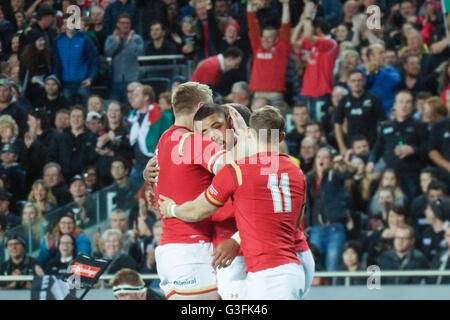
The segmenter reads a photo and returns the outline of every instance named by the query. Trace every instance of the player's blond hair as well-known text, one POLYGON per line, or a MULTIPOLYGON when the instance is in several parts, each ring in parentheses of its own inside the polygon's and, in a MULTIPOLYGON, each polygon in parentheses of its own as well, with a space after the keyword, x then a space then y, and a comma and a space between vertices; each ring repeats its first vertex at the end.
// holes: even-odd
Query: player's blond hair
POLYGON ((250 118, 250 127, 259 139, 261 134, 267 133, 267 144, 279 142, 277 141, 272 141, 272 134, 274 137, 280 137, 283 132, 284 134, 285 122, 284 118, 281 113, 276 107, 270 106, 265 106, 253 112, 250 118))
POLYGON ((178 86, 172 95, 172 104, 175 115, 179 115, 181 114, 188 115, 193 113, 200 102, 209 103, 213 104, 213 94, 211 89, 206 85, 195 82, 187 82, 178 86))

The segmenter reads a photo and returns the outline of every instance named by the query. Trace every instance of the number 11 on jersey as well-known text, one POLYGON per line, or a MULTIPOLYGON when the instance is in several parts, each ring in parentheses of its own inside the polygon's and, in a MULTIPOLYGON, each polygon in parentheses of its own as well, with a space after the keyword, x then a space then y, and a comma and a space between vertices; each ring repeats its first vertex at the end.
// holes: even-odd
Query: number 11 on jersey
POLYGON ((268 175, 268 183, 267 187, 271 192, 273 203, 275 213, 286 212, 291 212, 292 210, 290 189, 289 188, 289 177, 287 173, 282 173, 281 176, 280 182, 278 185, 278 178, 277 174, 272 174, 268 175), (284 211, 283 208, 283 199, 284 201, 284 211))

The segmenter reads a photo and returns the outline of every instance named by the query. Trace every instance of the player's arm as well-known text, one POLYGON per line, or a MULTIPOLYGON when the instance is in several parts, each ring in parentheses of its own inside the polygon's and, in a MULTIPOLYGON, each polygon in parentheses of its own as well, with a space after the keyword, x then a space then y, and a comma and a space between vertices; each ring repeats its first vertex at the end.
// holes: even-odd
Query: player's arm
POLYGON ((213 205, 206 200, 205 191, 194 200, 178 205, 171 199, 162 195, 159 196, 160 200, 159 199, 160 211, 164 218, 177 218, 186 222, 197 222, 202 220, 212 215, 216 211, 221 207, 213 205))

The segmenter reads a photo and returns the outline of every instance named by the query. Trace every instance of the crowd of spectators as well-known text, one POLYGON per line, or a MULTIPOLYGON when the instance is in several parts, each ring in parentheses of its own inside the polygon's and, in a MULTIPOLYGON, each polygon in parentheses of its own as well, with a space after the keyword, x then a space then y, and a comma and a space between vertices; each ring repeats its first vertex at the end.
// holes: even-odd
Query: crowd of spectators
MULTIPOLYGON (((450 188, 450 15, 443 14, 441 0, 88 0, 0 0, 0 239, 4 246, 0 251, 0 274, 61 274, 78 252, 113 260, 106 273, 112 274, 125 267, 144 273, 156 273, 154 252, 161 235, 160 217, 151 206, 149 199, 152 189, 142 178, 143 169, 153 155, 160 136, 174 121, 171 106, 171 92, 181 83, 191 80, 207 84, 213 89, 216 103, 240 103, 253 111, 268 104, 278 107, 287 118, 287 132, 283 147, 297 160, 307 179, 306 234, 316 260, 316 270, 363 270, 370 265, 377 265, 383 270, 450 269, 450 205, 448 199, 450 188), (195 65, 191 78, 175 73, 166 91, 157 91, 142 79, 139 57, 182 54, 184 62, 195 65), (105 187, 117 191, 116 209, 109 213, 109 228, 87 237, 85 230, 95 227, 96 205, 89 195, 105 187), (366 8, 376 4, 381 12, 379 29, 368 26, 366 8), (80 7, 81 17, 79 27, 69 11, 72 5, 80 7), (26 247, 31 243, 40 249, 35 257, 29 256, 26 247), (47 218, 64 205, 68 209, 55 220, 47 218)), ((425 279, 400 277, 382 280, 394 283, 417 283, 425 279)), ((29 283, 4 283, 8 289, 28 287, 29 283)), ((425 280, 432 283, 450 283, 450 278, 440 277, 425 280)), ((153 76, 164 77, 166 73, 155 70, 153 76)), ((161 61, 149 61, 149 65, 161 65, 161 61)))

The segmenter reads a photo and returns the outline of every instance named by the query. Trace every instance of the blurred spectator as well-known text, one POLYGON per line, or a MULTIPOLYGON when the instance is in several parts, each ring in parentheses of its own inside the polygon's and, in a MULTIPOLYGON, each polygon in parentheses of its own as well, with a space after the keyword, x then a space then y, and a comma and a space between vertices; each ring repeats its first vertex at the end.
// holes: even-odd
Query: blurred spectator
POLYGON ((94 199, 88 196, 87 187, 86 183, 81 175, 75 175, 70 181, 70 188, 69 188, 72 198, 73 202, 69 204, 67 210, 72 212, 75 220, 77 224, 80 228, 85 228, 99 222, 95 220, 96 218, 95 214, 96 206, 94 199))
POLYGON ((320 148, 314 161, 314 167, 312 172, 307 175, 307 183, 311 187, 307 189, 307 202, 306 209, 307 225, 311 227, 309 242, 318 247, 325 261, 326 271, 333 271, 339 270, 341 263, 341 252, 346 239, 346 231, 345 227, 349 215, 350 205, 349 197, 344 186, 344 181, 352 176, 354 169, 349 162, 341 157, 333 159, 331 151, 327 148, 320 148))
POLYGON ((349 94, 349 91, 343 87, 339 86, 335 86, 332 91, 331 96, 331 103, 326 107, 323 115, 321 120, 324 132, 325 132, 325 137, 329 143, 334 148, 338 148, 334 131, 334 120, 336 112, 340 102, 343 97, 349 94))
POLYGON ((450 98, 450 59, 448 59, 444 66, 442 70, 441 81, 442 90, 440 95, 445 104, 450 98))
MULTIPOLYGON (((149 32, 151 40, 147 47, 145 49, 145 55, 150 56, 158 56, 162 57, 166 55, 173 55, 178 53, 176 44, 166 36, 166 28, 160 20, 156 20, 151 23, 149 32)), ((152 70, 152 76, 161 77, 166 77, 168 70, 152 70)), ((167 64, 170 62, 162 60, 157 61, 150 61, 145 64, 153 65, 162 65, 167 64)))
POLYGON ((0 157, 2 161, 0 165, 0 176, 4 182, 6 180, 6 189, 12 193, 11 201, 14 205, 19 201, 24 199, 25 181, 25 174, 23 170, 17 162, 18 158, 18 151, 14 144, 5 144, 0 151, 1 152, 0 157))
MULTIPOLYGON (((294 31, 299 33, 300 29, 304 29, 298 46, 302 52, 302 58, 306 64, 301 93, 301 95, 308 98, 308 106, 312 119, 316 119, 320 120, 325 112, 323 106, 327 107, 330 102, 330 96, 334 83, 334 78, 333 73, 335 64, 339 51, 339 46, 336 41, 329 38, 330 27, 328 22, 323 18, 317 17, 312 20, 312 16, 316 8, 314 2, 310 1, 305 4, 305 8, 299 23, 294 31)), ((298 41, 296 35, 293 41, 298 41)))
POLYGON ((99 43, 100 47, 99 54, 103 54, 104 49, 104 45, 107 37, 104 30, 103 25, 104 10, 97 6, 95 6, 91 8, 91 15, 92 21, 94 25, 93 30, 99 43))
MULTIPOLYGON (((419 222, 418 219, 422 219, 421 224, 423 224, 424 212, 427 206, 429 201, 427 197, 428 190, 431 183, 437 180, 437 172, 435 168, 431 167, 426 167, 420 171, 420 182, 421 194, 412 200, 410 208, 412 213, 412 224, 416 227, 419 222)), ((445 185, 443 187, 445 190, 445 185)))
POLYGON ((14 27, 12 23, 8 20, 6 19, 5 14, 3 7, 0 6, 0 41, 2 49, 6 52, 9 52, 10 48, 11 40, 14 34, 14 27))
POLYGON ((6 79, 0 79, 0 116, 6 115, 10 115, 14 119, 18 126, 18 132, 16 136, 22 137, 25 133, 27 125, 26 126, 27 117, 26 112, 18 103, 13 100, 11 85, 6 79))
POLYGON ((102 124, 101 120, 102 118, 101 114, 98 113, 94 111, 89 111, 86 118, 86 126, 90 131, 96 135, 100 132, 102 128, 102 124))
POLYGON ((61 81, 63 85, 63 95, 70 101, 78 101, 85 104, 90 94, 90 88, 97 75, 99 67, 99 57, 98 52, 92 40, 80 30, 73 29, 66 26, 71 14, 64 14, 63 19, 64 31, 55 40, 55 46, 53 52, 53 72, 61 81))
POLYGON ((7 192, 4 188, 0 188, 0 214, 6 217, 6 229, 4 230, 9 230, 19 225, 20 223, 20 217, 13 212, 11 212, 9 207, 10 205, 11 194, 7 192))
POLYGON ((372 146, 375 143, 377 131, 377 121, 384 121, 386 117, 380 100, 377 96, 364 90, 365 81, 364 74, 358 70, 354 70, 349 75, 348 84, 351 89, 351 93, 341 99, 335 114, 335 134, 340 153, 345 154, 350 141, 354 135, 364 135, 372 146), (347 120, 347 133, 344 137, 343 130, 343 125, 345 120, 347 120))
POLYGON ((137 81, 139 76, 139 66, 138 57, 144 54, 144 45, 142 37, 134 32, 131 28, 131 17, 126 14, 121 14, 117 20, 117 26, 113 33, 106 39, 105 48, 105 55, 112 58, 112 67, 113 71, 111 92, 109 98, 113 100, 118 100, 121 102, 126 102, 126 89, 129 84, 134 81, 137 81))
POLYGON ((128 216, 132 210, 134 210, 137 205, 136 201, 134 200, 134 196, 140 188, 140 184, 136 183, 133 179, 129 178, 129 164, 125 159, 118 157, 112 158, 111 167, 111 175, 114 181, 110 189, 112 191, 116 192, 116 205, 121 208, 126 208, 128 216))
POLYGON ((392 108, 395 93, 399 86, 401 81, 401 75, 395 68, 384 63, 384 58, 385 46, 378 44, 372 44, 367 51, 368 62, 364 66, 360 68, 365 76, 365 86, 367 90, 379 97, 384 107, 385 115, 388 116, 392 108))
MULTIPOLYGON (((22 42, 21 47, 23 47, 27 44, 35 42, 30 39, 29 37, 30 31, 32 35, 34 32, 38 32, 43 34, 45 39, 45 44, 47 48, 51 50, 53 48, 56 37, 56 33, 53 27, 56 13, 54 9, 50 6, 41 6, 36 12, 36 22, 32 24, 30 30, 24 34, 24 39, 22 42)), ((33 10, 28 9, 26 13, 27 19, 31 16, 30 12, 33 13, 33 10)))
POLYGON ((427 129, 428 137, 434 124, 443 118, 447 115, 447 110, 443 101, 439 97, 435 96, 429 98, 425 100, 423 104, 422 118, 421 120, 427 125, 427 129))
POLYGON ((129 142, 128 130, 123 119, 123 115, 120 103, 116 101, 113 101, 109 103, 106 113, 103 129, 99 134, 96 147, 96 151, 99 155, 96 165, 98 169, 100 184, 103 185, 108 185, 112 183, 111 170, 111 164, 114 157, 121 157, 129 161, 130 161, 133 156, 133 152, 129 142))
POLYGON ((305 135, 306 137, 310 137, 314 139, 319 147, 320 148, 325 147, 329 149, 331 151, 333 155, 337 154, 337 152, 332 146, 328 144, 325 136, 324 135, 322 127, 320 122, 316 120, 313 120, 308 122, 305 126, 305 135))
POLYGON ((262 29, 262 37, 260 31, 260 26, 256 15, 257 15, 256 1, 249 2, 247 6, 247 15, 249 30, 249 37, 253 54, 253 59, 250 77, 250 82, 249 89, 255 93, 255 97, 265 97, 272 100, 279 100, 283 98, 283 94, 285 90, 286 68, 289 59, 290 47, 290 21, 289 2, 286 0, 279 0, 282 4, 282 24, 280 32, 274 27, 264 26, 262 29))
POLYGON ((350 72, 357 68, 360 62, 360 59, 358 51, 351 49, 341 51, 338 59, 335 64, 335 85, 340 85, 346 88, 348 81, 348 79, 350 72))
POLYGON ((302 169, 304 173, 309 173, 313 168, 314 160, 319 148, 316 142, 313 138, 309 137, 302 138, 299 156, 301 168, 302 169))
POLYGON ((60 110, 56 112, 54 123, 55 129, 60 133, 62 132, 66 129, 70 127, 70 111, 67 109, 60 109, 60 110))
POLYGON ((20 79, 23 86, 22 94, 26 96, 31 102, 36 97, 41 97, 44 93, 44 79, 50 74, 52 69, 51 56, 51 50, 46 47, 44 34, 37 30, 29 30, 27 37, 29 42, 25 47, 20 58, 20 79))
POLYGON ((109 265, 105 271, 105 274, 112 274, 124 268, 129 268, 133 270, 138 271, 139 267, 132 257, 129 256, 123 249, 123 236, 120 230, 114 229, 110 229, 105 231, 102 235, 100 239, 100 243, 102 250, 103 254, 100 256, 104 259, 113 260, 109 265))
POLYGON ((2 115, 0 118, 0 147, 7 145, 13 146, 14 151, 15 151, 18 158, 16 160, 20 163, 22 167, 26 168, 26 146, 24 142, 23 138, 19 137, 19 128, 14 118, 9 115, 2 115))
MULTIPOLYGON (((378 259, 377 264, 382 271, 387 270, 424 270, 429 269, 430 265, 426 258, 422 252, 414 248, 414 244, 416 239, 413 228, 408 225, 404 224, 397 227, 394 237, 394 249, 385 252, 380 255, 378 259)), ((425 281, 419 277, 384 277, 382 280, 382 284, 410 284, 414 283, 417 284, 425 281)))
POLYGON ((366 170, 370 173, 381 156, 388 167, 394 169, 399 179, 399 183, 404 193, 410 200, 417 196, 419 192, 418 184, 420 168, 423 167, 423 161, 426 151, 426 142, 423 138, 426 134, 426 129, 422 123, 412 117, 413 113, 413 98, 410 92, 405 91, 401 91, 395 96, 394 108, 396 117, 395 120, 388 121, 380 126, 380 130, 375 144, 372 150, 366 170))
POLYGON ((263 97, 254 97, 251 104, 250 108, 252 112, 253 112, 267 105, 269 105, 269 101, 267 98, 263 97))
MULTIPOLYGON (((449 270, 450 268, 450 258, 449 260, 450 252, 450 228, 447 228, 444 235, 445 240, 447 247, 445 250, 443 250, 436 255, 434 257, 431 265, 431 269, 438 270, 449 270)), ((436 280, 431 283, 440 284, 446 284, 450 283, 450 277, 441 277, 441 276, 434 279, 436 280)))
MULTIPOLYGON (((404 206, 408 206, 408 200, 400 187, 400 186, 397 174, 394 169, 388 168, 382 172, 378 188, 371 200, 368 209, 372 214, 376 214, 380 212, 387 213, 380 205, 380 200, 379 194, 382 188, 391 188, 393 193, 393 201, 397 204, 404 206)), ((386 201, 381 200, 381 202, 386 204, 386 201)), ((383 215, 383 219, 386 219, 386 215, 383 215)))
POLYGON ((117 0, 107 6, 104 12, 103 23, 103 32, 108 36, 112 34, 117 24, 117 21, 120 15, 120 14, 127 13, 131 17, 132 21, 132 29, 136 30, 137 16, 136 6, 133 1, 129 0, 117 0))
POLYGON ((404 58, 403 67, 404 73, 402 79, 402 81, 399 86, 398 89, 402 90, 403 89, 409 90, 414 96, 421 91, 429 91, 433 93, 437 91, 437 82, 435 78, 434 74, 427 75, 421 72, 421 66, 419 57, 415 55, 410 55, 404 58))
POLYGON ((68 234, 63 234, 60 238, 57 245, 58 251, 55 257, 50 260, 46 265, 46 274, 53 275, 57 275, 62 276, 68 274, 68 268, 71 263, 77 255, 76 245, 75 240, 72 235, 68 234))
POLYGON ((48 121, 53 124, 57 112, 62 109, 69 109, 69 102, 66 97, 61 94, 61 84, 58 78, 54 75, 50 75, 45 78, 45 84, 44 88, 45 92, 42 97, 39 97, 36 102, 36 107, 45 111, 48 121))
POLYGON ((57 201, 50 188, 46 184, 44 180, 39 179, 34 182, 32 186, 29 195, 28 193, 27 201, 37 206, 40 212, 45 215, 47 213, 51 211, 57 207, 57 201))
POLYGON ((167 129, 173 124, 172 114, 166 111, 160 112, 159 107, 155 102, 155 95, 153 87, 146 85, 136 87, 134 94, 134 100, 132 104, 133 110, 127 118, 131 125, 130 132, 130 144, 133 148, 136 161, 131 172, 132 177, 139 183, 143 183, 142 173, 148 161, 152 156, 160 137, 166 129, 167 129))
POLYGON ((135 4, 139 11, 141 15, 140 24, 139 22, 140 29, 135 29, 138 33, 142 35, 145 40, 149 39, 148 31, 150 30, 150 25, 153 21, 158 20, 162 20, 161 22, 166 25, 168 25, 168 18, 166 14, 166 10, 167 4, 162 0, 150 0, 152 1, 144 0, 135 0, 135 4))
POLYGON ((26 160, 24 166, 26 169, 26 189, 28 190, 32 183, 37 179, 41 177, 43 168, 48 161, 48 154, 51 143, 57 134, 56 130, 50 127, 50 124, 46 115, 43 110, 36 109, 28 113, 28 131, 25 133, 24 140, 26 148, 25 151, 25 158, 26 160))
POLYGON ((300 151, 300 145, 304 137, 305 133, 305 127, 309 120, 309 112, 307 107, 305 103, 296 103, 292 108, 292 121, 296 127, 286 134, 285 141, 289 149, 289 154, 294 156, 298 156, 300 151))
POLYGON ((450 201, 446 198, 437 198, 429 203, 425 211, 426 220, 428 227, 423 232, 420 238, 422 242, 418 245, 429 261, 441 251, 447 248, 447 246, 444 238, 445 230, 448 228, 450 219, 450 201))
POLYGON ((87 106, 87 111, 90 112, 92 111, 97 113, 101 115, 103 115, 104 111, 104 101, 102 97, 100 95, 96 94, 91 94, 88 99, 87 106))
MULTIPOLYGON (((362 247, 360 243, 356 241, 347 241, 342 250, 342 257, 343 265, 341 269, 345 271, 355 272, 356 271, 365 271, 365 266, 362 255, 362 247)), ((368 280, 362 277, 345 278, 340 277, 335 279, 334 284, 337 285, 365 285, 368 280)))
POLYGON ((100 189, 98 175, 96 167, 94 165, 90 165, 85 168, 85 169, 82 174, 82 176, 85 182, 87 190, 87 193, 90 194, 100 189))
MULTIPOLYGON (((7 261, 0 265, 0 274, 5 275, 13 275, 17 276, 22 275, 28 275, 43 276, 44 272, 41 266, 37 260, 27 255, 25 251, 26 244, 23 238, 16 233, 11 233, 5 236, 5 240, 6 248, 10 257, 7 261)), ((31 282, 12 282, 8 283, 3 283, 2 285, 6 289, 31 289, 31 282)))
POLYGON ((419 57, 421 65, 421 70, 427 75, 430 71, 429 69, 432 56, 429 51, 428 47, 424 42, 422 34, 414 28, 407 32, 406 37, 407 41, 407 45, 400 49, 398 53, 399 57, 402 58, 409 55, 416 55, 419 57))
POLYGON ((57 135, 55 137, 50 147, 49 154, 49 160, 60 164, 64 175, 67 178, 72 177, 77 174, 80 174, 87 165, 94 164, 97 158, 97 154, 95 151, 95 147, 97 140, 97 136, 85 127, 85 123, 86 115, 83 107, 79 105, 76 105, 70 109, 70 127, 57 135))
POLYGON ((37 250, 40 246, 41 241, 45 234, 47 223, 45 219, 42 215, 42 213, 39 209, 36 204, 30 203, 28 202, 23 206, 22 211, 22 227, 21 234, 25 235, 25 240, 33 251, 37 250))
POLYGON ((228 47, 224 52, 206 59, 201 62, 197 67, 192 75, 191 80, 203 84, 207 84, 211 85, 216 89, 225 73, 233 69, 237 69, 242 61, 243 53, 239 48, 235 47, 228 47))
POLYGON ((234 103, 238 103, 244 105, 248 107, 250 106, 250 93, 248 83, 244 81, 238 81, 240 82, 235 82, 232 87, 231 94, 231 102, 234 103))
POLYGON ((44 166, 43 171, 43 179, 46 185, 50 188, 52 193, 55 197, 59 206, 63 206, 71 201, 71 196, 68 188, 63 179, 61 166, 57 163, 53 162, 49 162, 44 166))
POLYGON ((55 227, 53 228, 52 233, 47 232, 46 236, 42 241, 38 259, 39 263, 45 264, 56 255, 57 249, 56 245, 61 236, 65 234, 70 234, 75 240, 75 244, 77 252, 82 254, 91 255, 91 244, 89 238, 85 235, 83 230, 77 227, 75 220, 72 213, 67 213, 61 217, 55 227))
POLYGON ((164 92, 160 93, 158 101, 159 106, 161 111, 170 111, 172 110, 171 101, 171 92, 169 91, 164 92))

